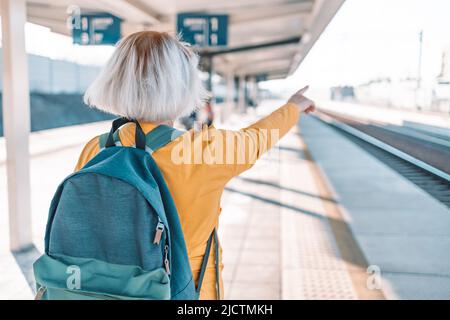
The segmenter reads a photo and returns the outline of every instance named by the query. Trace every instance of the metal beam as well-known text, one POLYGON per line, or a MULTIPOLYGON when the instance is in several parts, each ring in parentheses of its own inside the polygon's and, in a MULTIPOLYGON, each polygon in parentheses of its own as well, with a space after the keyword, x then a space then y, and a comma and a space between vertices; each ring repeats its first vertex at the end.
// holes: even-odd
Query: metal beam
MULTIPOLYGON (((257 8, 266 7, 278 6, 284 3, 279 0, 263 0, 265 1, 257 0, 233 1, 216 1, 210 0, 208 1, 182 1, 178 8, 179 11, 191 11, 214 12, 228 12, 249 10, 253 10, 257 8)), ((303 0, 302 2, 306 6, 315 0, 303 0)))
POLYGON ((240 75, 242 76, 239 76, 238 97, 238 110, 240 113, 244 113, 246 108, 246 76, 244 75, 240 75))
POLYGON ((229 48, 213 51, 207 51, 199 52, 203 56, 214 56, 233 53, 241 52, 260 49, 269 48, 271 47, 287 45, 301 42, 301 36, 297 36, 281 40, 266 43, 262 43, 251 45, 229 48))
POLYGON ((68 36, 71 36, 71 31, 67 26, 66 21, 62 22, 60 21, 43 18, 38 17, 34 16, 29 16, 27 20, 29 22, 43 26, 48 28, 53 32, 68 36))
POLYGON ((131 22, 146 23, 153 24, 157 24, 160 22, 157 13, 146 6, 144 6, 136 1, 132 0, 97 0, 94 4, 102 6, 105 10, 110 12, 119 17, 121 17, 131 22))
MULTIPOLYGON (((250 60, 252 65, 259 65, 267 63, 271 63, 272 61, 279 60, 285 60, 289 63, 292 55, 292 53, 288 51, 286 54, 283 50, 283 52, 280 52, 280 50, 277 50, 272 53, 265 55, 260 55, 261 57, 257 59, 252 59, 247 57, 247 55, 241 58, 240 60, 240 57, 236 57, 236 59, 233 59, 233 69, 237 70, 241 70, 244 68, 249 66, 249 62, 250 60)), ((231 63, 228 63, 227 67, 231 63)))
POLYGON ((1 11, 3 58, 3 119, 5 139, 6 140, 8 200, 10 250, 18 251, 26 248, 32 244, 30 189, 29 144, 30 121, 28 67, 25 46, 26 0, 1 0, 1 11))
POLYGON ((235 73, 239 75, 240 74, 248 74, 246 75, 252 74, 263 73, 263 72, 275 69, 289 69, 290 63, 290 59, 270 59, 272 60, 267 60, 262 62, 253 64, 254 63, 249 63, 246 65, 234 68, 235 73))
POLYGON ((27 3, 27 17, 35 17, 44 19, 48 19, 54 21, 59 21, 65 23, 67 19, 66 7, 60 6, 53 6, 41 4, 31 3, 27 3))
POLYGON ((246 10, 241 8, 231 11, 227 11, 230 15, 230 21, 232 24, 239 23, 244 23, 253 21, 257 20, 263 22, 268 19, 281 18, 288 18, 292 16, 296 16, 298 18, 304 18, 313 7, 313 2, 300 2, 297 3, 274 4, 270 6, 266 5, 260 6, 252 6, 246 10))

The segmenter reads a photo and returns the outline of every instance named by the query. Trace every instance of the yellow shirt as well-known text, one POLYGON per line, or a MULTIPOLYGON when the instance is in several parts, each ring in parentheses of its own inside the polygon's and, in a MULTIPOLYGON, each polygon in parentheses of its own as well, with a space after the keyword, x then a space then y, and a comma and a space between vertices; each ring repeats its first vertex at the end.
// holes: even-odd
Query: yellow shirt
MULTIPOLYGON (((294 104, 288 103, 252 125, 238 131, 221 130, 212 126, 206 127, 199 131, 190 130, 170 143, 153 153, 153 157, 158 165, 165 179, 177 208, 184 235, 193 276, 196 283, 208 238, 214 228, 218 226, 221 196, 228 181, 253 165, 255 160, 271 147, 298 122, 300 112, 298 107, 294 104)), ((201 291, 200 299, 216 299, 215 280, 214 253, 212 249, 205 274, 201 291)), ((99 152, 99 140, 96 136, 86 145, 81 154, 75 170, 79 170, 99 152)), ((134 124, 130 123, 123 126, 118 133, 123 146, 130 146, 134 144, 134 124)), ((157 126, 150 123, 140 123, 145 134, 157 126)), ((223 284, 221 279, 221 296, 223 299, 223 284)), ((220 264, 221 271, 224 266, 220 264)))

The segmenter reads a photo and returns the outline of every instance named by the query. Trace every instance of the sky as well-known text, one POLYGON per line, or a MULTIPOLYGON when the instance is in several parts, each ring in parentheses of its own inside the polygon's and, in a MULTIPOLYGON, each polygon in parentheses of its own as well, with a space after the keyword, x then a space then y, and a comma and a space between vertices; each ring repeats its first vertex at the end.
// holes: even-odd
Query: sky
POLYGON ((49 57, 53 59, 58 59, 67 60, 87 65, 103 65, 107 60, 114 50, 114 46, 83 46, 72 43, 72 38, 67 36, 51 32, 49 28, 30 23, 27 23, 25 28, 26 46, 27 53, 49 57))
POLYGON ((419 32, 423 29, 423 49, 421 74, 424 84, 430 86, 440 70, 442 53, 445 48, 450 48, 450 0, 346 0, 346 1, 293 75, 282 81, 270 81, 263 84, 266 88, 291 91, 305 84, 309 84, 313 89, 326 88, 337 85, 358 85, 380 77, 391 77, 394 81, 410 77, 416 78, 418 74, 419 48, 419 32))
MULTIPOLYGON (((431 85, 440 70, 442 52, 446 47, 450 47, 450 0, 347 0, 344 4, 294 74, 286 79, 277 81, 270 81, 262 84, 263 87, 279 91, 284 90, 291 91, 306 83, 316 89, 322 89, 337 85, 357 85, 379 77, 389 77, 395 80, 418 76, 419 32, 423 29, 423 53, 421 74, 425 85, 431 85)), ((28 52, 57 59, 64 59, 84 64, 102 65, 114 50, 112 46, 87 47, 72 44, 71 38, 50 32, 47 28, 28 23, 26 27, 26 43, 28 52)))

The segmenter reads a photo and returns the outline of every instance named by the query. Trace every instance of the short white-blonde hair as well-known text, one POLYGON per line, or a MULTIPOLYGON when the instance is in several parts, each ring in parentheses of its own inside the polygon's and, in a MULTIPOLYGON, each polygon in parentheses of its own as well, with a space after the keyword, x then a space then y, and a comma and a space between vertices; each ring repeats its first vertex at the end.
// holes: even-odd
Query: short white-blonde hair
POLYGON ((119 42, 115 51, 99 75, 85 92, 84 99, 86 104, 109 113, 133 119, 152 122, 157 121, 174 120, 179 117, 189 115, 192 111, 201 106, 207 97, 207 93, 202 84, 198 69, 198 57, 189 46, 165 32, 143 31, 129 35, 119 42))

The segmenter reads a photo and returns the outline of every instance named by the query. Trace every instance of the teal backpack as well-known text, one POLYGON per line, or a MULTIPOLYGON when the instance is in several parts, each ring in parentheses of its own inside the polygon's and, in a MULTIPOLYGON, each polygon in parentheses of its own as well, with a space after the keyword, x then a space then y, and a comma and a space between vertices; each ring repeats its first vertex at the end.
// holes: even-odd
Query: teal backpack
MULTIPOLYGON (((197 288, 194 283, 184 239, 177 211, 164 179, 151 154, 184 133, 164 125, 160 125, 145 135, 137 121, 120 118, 114 121, 110 132, 100 136, 100 152, 79 171, 70 175, 60 184, 51 203, 45 237, 45 253, 33 264, 37 290, 36 299, 94 299, 98 300, 123 299, 198 299, 212 243, 215 247, 216 277, 218 281, 218 241, 216 231, 212 231, 201 266, 197 288), (118 135, 118 129, 127 122, 135 122, 135 147, 122 147, 118 135)), ((217 280, 216 287, 219 298, 220 287, 217 280)))

